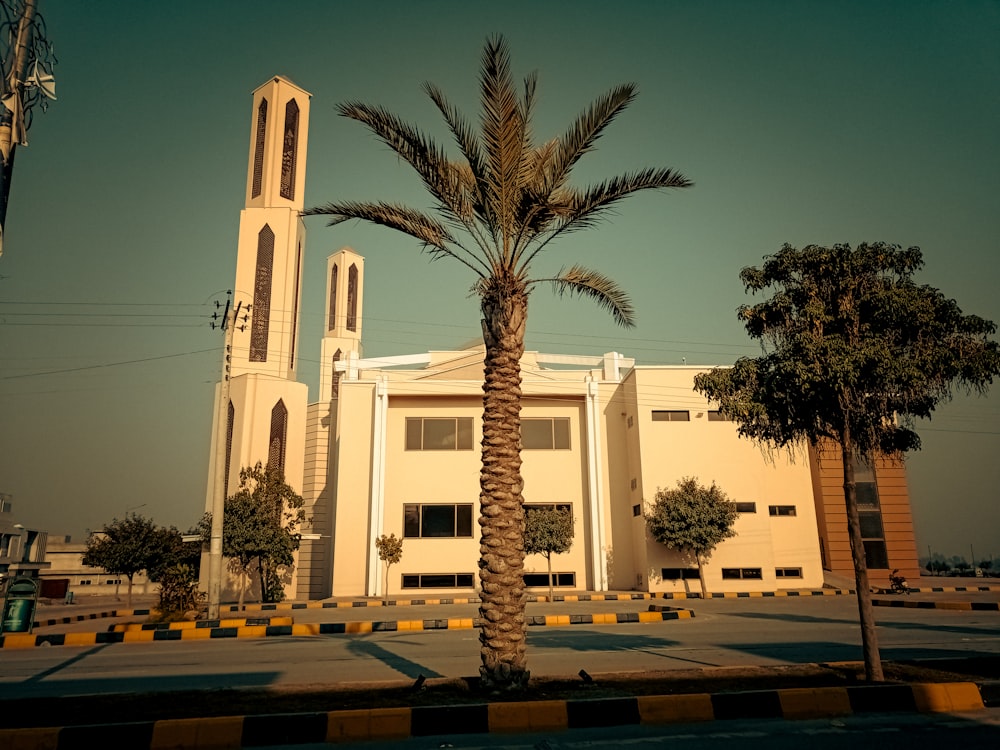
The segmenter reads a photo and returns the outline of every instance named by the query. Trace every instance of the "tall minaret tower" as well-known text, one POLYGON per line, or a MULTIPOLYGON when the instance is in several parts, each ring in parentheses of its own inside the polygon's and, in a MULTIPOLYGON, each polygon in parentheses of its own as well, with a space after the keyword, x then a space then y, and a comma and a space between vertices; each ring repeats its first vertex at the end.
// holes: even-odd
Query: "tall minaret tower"
POLYGON ((302 218, 310 94, 284 77, 275 76, 253 92, 245 208, 241 211, 232 309, 237 311, 226 373, 229 393, 228 404, 221 404, 224 383, 217 385, 206 510, 212 510, 218 471, 227 497, 237 490, 240 469, 259 463, 281 470, 288 484, 302 492, 308 385, 297 382, 297 352, 305 228, 302 218), (219 451, 220 441, 225 441, 225 451, 219 451))

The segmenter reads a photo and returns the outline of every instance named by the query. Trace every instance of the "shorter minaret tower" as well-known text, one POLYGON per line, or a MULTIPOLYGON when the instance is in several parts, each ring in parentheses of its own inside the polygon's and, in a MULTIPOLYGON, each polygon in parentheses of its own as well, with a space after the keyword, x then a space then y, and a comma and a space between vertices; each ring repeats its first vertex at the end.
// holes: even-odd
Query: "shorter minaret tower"
POLYGON ((325 332, 321 344, 320 388, 319 399, 325 401, 336 398, 342 373, 338 370, 337 363, 345 363, 340 367, 349 367, 362 353, 362 315, 364 259, 350 248, 344 248, 327 258, 327 279, 325 332))

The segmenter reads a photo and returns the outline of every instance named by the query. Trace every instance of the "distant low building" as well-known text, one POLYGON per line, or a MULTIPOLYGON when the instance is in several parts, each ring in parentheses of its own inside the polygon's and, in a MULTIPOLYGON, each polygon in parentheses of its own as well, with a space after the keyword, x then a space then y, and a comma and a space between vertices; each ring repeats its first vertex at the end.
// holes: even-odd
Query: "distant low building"
MULTIPOLYGON (((83 558, 87 547, 86 543, 73 543, 68 536, 59 540, 49 540, 46 555, 47 563, 50 567, 42 579, 68 580, 68 590, 77 595, 123 595, 128 583, 126 577, 107 573, 102 569, 84 565, 83 558)), ((154 593, 159 586, 149 581, 144 571, 134 575, 132 595, 154 593)))
POLYGON ((5 581, 19 576, 38 578, 41 571, 49 567, 45 559, 48 532, 28 528, 17 522, 13 513, 13 499, 10 494, 0 493, 0 575, 5 581))

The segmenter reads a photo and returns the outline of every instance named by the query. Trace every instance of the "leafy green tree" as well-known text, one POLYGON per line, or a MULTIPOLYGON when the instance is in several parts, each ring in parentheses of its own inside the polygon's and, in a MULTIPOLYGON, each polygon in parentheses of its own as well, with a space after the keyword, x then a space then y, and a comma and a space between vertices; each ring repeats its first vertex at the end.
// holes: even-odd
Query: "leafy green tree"
POLYGON ((694 558, 698 568, 702 597, 707 599, 707 589, 704 574, 704 566, 714 550, 721 542, 736 535, 733 526, 739 514, 725 493, 713 482, 709 488, 702 485, 693 477, 686 477, 679 480, 675 489, 657 491, 653 504, 646 509, 646 526, 653 539, 671 549, 675 549, 694 558))
POLYGON ((86 549, 82 561, 84 565, 100 568, 113 575, 125 576, 128 580, 127 597, 127 606, 131 607, 133 583, 136 574, 146 571, 152 581, 163 567, 175 561, 176 544, 181 542, 177 529, 167 529, 156 525, 153 520, 134 513, 127 513, 123 519, 116 518, 97 532, 91 532, 86 543, 86 549))
POLYGON ((158 605, 159 621, 166 622, 178 620, 190 612, 200 610, 205 595, 199 591, 197 577, 192 567, 183 563, 176 563, 161 570, 159 577, 159 601, 158 605))
POLYGON ((714 370, 696 377, 695 389, 720 404, 720 410, 738 423, 740 434, 768 445, 785 447, 808 442, 814 446, 833 440, 840 447, 844 469, 844 491, 860 616, 866 675, 871 682, 883 679, 857 504, 854 459, 870 462, 882 455, 901 458, 906 451, 918 449, 921 442, 912 428, 914 418, 929 418, 937 405, 950 397, 955 384, 981 394, 1000 371, 999 345, 988 337, 996 331, 994 323, 962 312, 957 303, 933 287, 917 284, 912 277, 923 265, 920 248, 877 243, 798 249, 786 245, 759 268, 747 267, 740 274, 747 292, 774 291, 770 299, 752 306, 742 306, 738 313, 751 337, 762 341, 763 356, 739 359, 732 368, 714 370))
POLYGON ((532 265, 556 238, 594 225, 624 198, 641 190, 690 187, 686 177, 666 167, 641 169, 579 189, 569 184, 570 173, 581 157, 593 149, 606 128, 637 96, 634 84, 618 85, 591 105, 562 136, 538 144, 532 134, 537 75, 528 75, 519 93, 511 73, 507 43, 500 37, 488 38, 482 57, 479 131, 432 83, 423 88, 437 107, 457 145, 461 157, 453 160, 440 145, 383 108, 354 101, 341 104, 339 114, 361 122, 417 172, 433 201, 434 213, 390 202, 341 201, 306 210, 307 215, 328 215, 331 225, 354 219, 391 228, 415 238, 433 259, 445 257, 463 264, 473 275, 473 290, 479 297, 485 350, 482 461, 480 480, 481 684, 488 690, 520 688, 527 684, 523 575, 524 525, 520 450, 521 358, 523 353, 529 295, 538 284, 551 284, 559 293, 589 296, 623 326, 633 326, 634 314, 628 295, 608 276, 576 264, 552 274, 535 275, 532 265))
MULTIPOLYGON (((224 506, 223 537, 223 555, 231 560, 241 578, 239 606, 243 607, 252 567, 256 562, 263 601, 279 601, 284 596, 281 575, 294 565, 294 553, 299 547, 298 525, 305 519, 304 500, 287 484, 279 471, 258 461, 255 466, 241 468, 239 488, 235 494, 226 499, 224 506)), ((211 531, 211 514, 207 512, 198 526, 204 539, 209 539, 211 531)))
POLYGON ((574 526, 571 511, 556 507, 528 507, 525 519, 524 549, 526 554, 543 554, 547 560, 549 601, 553 601, 552 564, 552 555, 565 553, 571 548, 574 535, 574 526))
POLYGON ((403 550, 403 538, 397 538, 394 533, 387 536, 383 534, 375 540, 376 548, 378 553, 379 559, 386 563, 385 574, 384 602, 388 603, 389 571, 391 565, 399 563, 401 559, 403 550))

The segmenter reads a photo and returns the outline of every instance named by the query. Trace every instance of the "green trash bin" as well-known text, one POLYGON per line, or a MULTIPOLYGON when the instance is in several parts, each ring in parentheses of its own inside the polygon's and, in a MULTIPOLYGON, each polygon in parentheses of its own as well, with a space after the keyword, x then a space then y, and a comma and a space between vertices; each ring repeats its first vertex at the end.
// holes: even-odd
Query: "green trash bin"
POLYGON ((32 628, 37 600, 38 588, 36 581, 30 578, 18 578, 11 582, 7 590, 4 602, 3 616, 0 622, 0 633, 29 633, 32 628))

